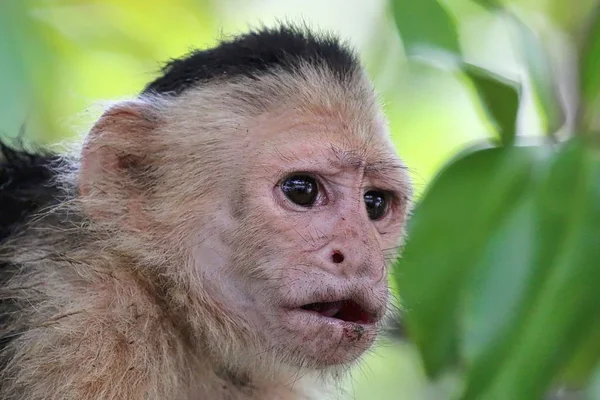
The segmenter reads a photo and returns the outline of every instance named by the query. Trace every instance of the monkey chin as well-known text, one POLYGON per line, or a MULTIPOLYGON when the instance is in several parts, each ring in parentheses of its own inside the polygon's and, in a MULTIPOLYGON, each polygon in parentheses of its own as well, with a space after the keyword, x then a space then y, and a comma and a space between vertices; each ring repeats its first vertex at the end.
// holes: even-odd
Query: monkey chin
POLYGON ((291 339, 287 343, 290 348, 297 348, 304 360, 312 364, 317 368, 326 368, 350 363, 356 360, 373 345, 378 333, 378 329, 375 317, 369 316, 363 319, 354 320, 347 315, 330 315, 332 312, 310 310, 304 307, 286 310, 283 321, 284 327, 291 339))

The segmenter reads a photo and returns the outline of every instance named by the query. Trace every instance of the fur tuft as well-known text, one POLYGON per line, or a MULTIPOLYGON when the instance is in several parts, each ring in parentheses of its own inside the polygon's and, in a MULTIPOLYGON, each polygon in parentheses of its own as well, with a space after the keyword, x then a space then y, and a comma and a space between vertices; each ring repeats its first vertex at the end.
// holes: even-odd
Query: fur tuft
POLYGON ((41 152, 37 153, 27 151, 24 149, 12 148, 0 140, 0 242, 9 237, 17 227, 23 223, 31 215, 42 208, 58 202, 60 195, 60 189, 52 182, 56 175, 54 168, 60 163, 60 157, 54 154, 41 152))

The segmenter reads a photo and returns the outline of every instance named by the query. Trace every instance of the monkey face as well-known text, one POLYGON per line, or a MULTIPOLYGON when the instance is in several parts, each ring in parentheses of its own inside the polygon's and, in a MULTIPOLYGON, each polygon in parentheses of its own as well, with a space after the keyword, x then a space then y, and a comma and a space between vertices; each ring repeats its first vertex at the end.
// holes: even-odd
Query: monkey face
MULTIPOLYGON (((296 97, 296 90, 281 96, 281 103, 242 111, 232 111, 230 102, 242 107, 252 104, 242 94, 234 96, 230 92, 192 91, 171 108, 150 134, 142 123, 144 160, 155 164, 142 170, 156 177, 150 189, 123 192, 121 208, 88 197, 87 205, 101 204, 103 213, 127 209, 123 218, 110 218, 131 233, 125 244, 134 242, 148 265, 159 263, 166 286, 169 303, 188 311, 184 324, 206 344, 201 349, 235 369, 259 363, 273 371, 284 366, 318 369, 345 364, 357 359, 373 344, 388 307, 387 266, 402 239, 410 195, 410 186, 404 166, 397 156, 375 103, 357 102, 362 94, 352 95, 334 86, 325 91, 313 82, 313 88, 303 81, 295 86, 303 95, 296 97), (201 111, 210 104, 212 114, 221 100, 221 117, 203 120, 201 111)), ((112 129, 123 129, 132 137, 139 122, 157 124, 142 114, 116 110, 102 121, 112 129)), ((132 185, 108 180, 106 184, 91 194, 116 193, 132 185)), ((259 82, 261 90, 286 88, 282 82, 271 83, 265 78, 259 82)), ((258 89, 253 88, 252 102, 256 101, 258 89)), ((279 99, 280 92, 263 95, 279 99)), ((110 160, 99 165, 121 165, 110 160)), ((87 178, 99 188, 98 179, 87 178)))
POLYGON ((247 146, 248 156, 242 180, 234 184, 232 212, 237 222, 231 245, 235 255, 229 279, 245 283, 245 287, 235 285, 244 301, 238 313, 262 335, 257 346, 261 354, 272 350, 288 364, 324 367, 346 363, 359 357, 375 340, 382 319, 388 308, 388 296, 386 256, 395 249, 402 234, 406 208, 407 182, 404 169, 385 136, 382 127, 375 124, 368 133, 359 134, 347 123, 325 116, 285 113, 277 119, 270 118, 269 124, 256 124, 249 135, 260 138, 247 146))

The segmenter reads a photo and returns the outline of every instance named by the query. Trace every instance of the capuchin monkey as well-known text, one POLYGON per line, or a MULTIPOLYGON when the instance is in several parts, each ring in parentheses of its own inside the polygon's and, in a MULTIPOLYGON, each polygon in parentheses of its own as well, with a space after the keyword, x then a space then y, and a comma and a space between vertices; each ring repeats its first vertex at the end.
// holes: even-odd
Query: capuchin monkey
POLYGON ((353 50, 333 36, 283 24, 274 28, 261 28, 169 62, 158 77, 135 98, 112 105, 94 124, 77 152, 61 155, 2 148, 4 155, 0 171, 0 247, 1 353, 0 399, 7 400, 175 399, 322 399, 338 390, 339 379, 374 343, 390 306, 387 282, 390 254, 401 245, 412 193, 405 167, 395 152, 376 95, 353 50))

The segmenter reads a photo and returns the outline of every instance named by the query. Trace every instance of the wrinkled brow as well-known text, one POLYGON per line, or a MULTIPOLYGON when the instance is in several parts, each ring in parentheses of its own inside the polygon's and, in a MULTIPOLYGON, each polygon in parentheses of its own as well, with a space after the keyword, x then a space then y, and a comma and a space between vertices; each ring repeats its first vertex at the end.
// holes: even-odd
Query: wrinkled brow
POLYGON ((365 175, 370 176, 381 182, 385 182, 389 190, 392 190, 402 197, 406 198, 410 198, 411 194, 410 181, 407 172, 407 167, 403 164, 399 158, 391 155, 384 155, 372 157, 368 159, 367 151, 362 149, 356 150, 343 149, 331 144, 331 150, 335 158, 334 164, 338 164, 342 168, 364 168, 365 175))
POLYGON ((383 182, 398 195, 406 199, 412 198, 412 191, 410 181, 407 171, 407 167, 394 157, 386 160, 379 160, 373 163, 370 163, 365 166, 365 175, 373 177, 379 181, 383 182))
POLYGON ((365 172, 367 173, 385 176, 389 174, 399 174, 406 175, 407 167, 396 158, 389 158, 367 163, 365 167, 365 172))
POLYGON ((382 156, 378 157, 373 160, 368 160, 368 155, 365 149, 353 150, 343 149, 332 144, 331 147, 331 151, 335 157, 336 161, 340 164, 347 167, 364 167, 366 173, 376 174, 381 175, 398 173, 398 171, 406 171, 406 167, 397 157, 391 156, 382 156))
POLYGON ((354 150, 344 149, 337 146, 331 143, 330 148, 331 152, 334 156, 336 163, 343 167, 353 167, 357 168, 365 166, 366 162, 366 152, 364 149, 358 150, 354 150))

